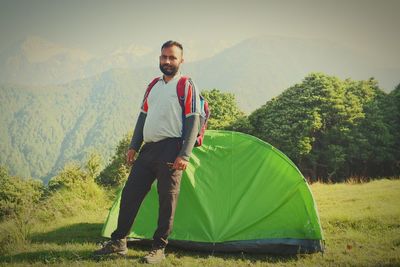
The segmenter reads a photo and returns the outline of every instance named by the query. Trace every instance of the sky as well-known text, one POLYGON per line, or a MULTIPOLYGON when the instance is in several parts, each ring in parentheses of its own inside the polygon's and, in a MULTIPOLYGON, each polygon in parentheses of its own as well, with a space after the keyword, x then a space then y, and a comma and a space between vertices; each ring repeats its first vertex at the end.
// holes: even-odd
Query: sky
POLYGON ((296 0, 289 1, 249 0, 238 1, 220 0, 185 1, 171 0, 116 1, 93 0, 0 0, 0 52, 28 36, 38 36, 50 41, 72 48, 82 49, 94 55, 109 53, 119 48, 134 44, 153 48, 158 47, 166 40, 174 39, 184 43, 198 43, 205 54, 212 53, 213 49, 224 48, 248 38, 264 35, 276 35, 303 38, 319 38, 334 41, 367 52, 381 64, 385 64, 389 67, 397 65, 400 59, 399 47, 400 41, 400 0, 394 0, 296 0))

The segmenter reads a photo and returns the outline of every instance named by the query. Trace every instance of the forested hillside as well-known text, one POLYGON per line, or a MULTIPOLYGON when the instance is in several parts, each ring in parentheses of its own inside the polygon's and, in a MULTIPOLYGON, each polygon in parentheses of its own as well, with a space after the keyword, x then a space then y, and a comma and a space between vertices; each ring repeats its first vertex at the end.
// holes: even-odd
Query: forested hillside
POLYGON ((0 140, 1 148, 0 159, 1 165, 6 165, 12 174, 24 177, 33 177, 48 180, 60 168, 67 162, 72 160, 81 161, 93 150, 98 151, 104 158, 108 158, 111 154, 118 141, 122 138, 123 134, 134 126, 135 117, 139 109, 140 103, 146 83, 140 75, 132 72, 114 70, 92 78, 74 82, 61 86, 30 88, 9 85, 0 87, 0 100, 2 104, 0 108, 0 140))

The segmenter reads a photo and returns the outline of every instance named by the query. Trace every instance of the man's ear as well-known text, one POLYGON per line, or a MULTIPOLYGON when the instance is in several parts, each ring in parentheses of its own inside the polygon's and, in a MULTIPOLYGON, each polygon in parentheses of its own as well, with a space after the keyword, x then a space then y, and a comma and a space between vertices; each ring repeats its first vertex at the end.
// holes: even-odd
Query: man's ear
POLYGON ((184 63, 184 58, 182 58, 181 61, 181 63, 184 63))

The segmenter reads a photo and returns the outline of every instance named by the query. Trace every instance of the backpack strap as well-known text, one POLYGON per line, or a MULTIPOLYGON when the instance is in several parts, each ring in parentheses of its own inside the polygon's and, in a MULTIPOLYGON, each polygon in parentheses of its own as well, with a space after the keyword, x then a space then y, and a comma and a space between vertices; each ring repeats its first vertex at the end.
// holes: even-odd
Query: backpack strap
POLYGON ((142 110, 145 110, 147 113, 147 108, 148 108, 147 104, 147 100, 148 96, 149 95, 151 90, 154 86, 160 79, 159 77, 155 78, 154 78, 150 84, 148 86, 144 95, 142 103, 142 110))
POLYGON ((183 113, 184 115, 184 103, 186 94, 185 93, 186 85, 188 81, 190 78, 187 76, 182 76, 179 80, 177 84, 177 92, 178 100, 182 108, 183 113))
MULTIPOLYGON (((205 131, 207 127, 207 122, 210 115, 209 107, 208 106, 208 102, 204 99, 202 95, 201 94, 199 95, 200 99, 201 111, 203 112, 200 117, 200 127, 199 132, 196 139, 195 147, 200 146, 202 145, 205 132, 205 131)), ((177 94, 179 102, 182 108, 182 137, 184 136, 184 132, 185 126, 184 127, 185 119, 185 106, 186 90, 186 86, 188 82, 191 83, 191 79, 187 76, 182 76, 178 82, 177 87, 177 94)))
POLYGON ((182 139, 184 135, 185 123, 185 105, 186 89, 186 85, 188 81, 190 78, 187 76, 183 76, 178 80, 176 91, 177 89, 177 94, 178 100, 181 106, 182 110, 182 139))
POLYGON ((146 90, 146 92, 144 98, 145 99, 147 98, 151 90, 154 86, 160 79, 160 77, 155 77, 157 78, 154 78, 150 84, 148 86, 146 90))

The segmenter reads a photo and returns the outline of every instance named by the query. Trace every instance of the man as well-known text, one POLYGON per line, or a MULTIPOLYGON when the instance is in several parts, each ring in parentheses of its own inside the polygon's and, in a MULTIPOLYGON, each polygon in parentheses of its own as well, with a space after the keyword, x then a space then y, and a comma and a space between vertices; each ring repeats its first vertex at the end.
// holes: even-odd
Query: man
POLYGON ((163 74, 152 88, 149 94, 145 95, 127 155, 128 164, 134 164, 122 192, 117 229, 111 234, 111 240, 104 245, 102 249, 96 251, 95 255, 103 255, 112 253, 127 254, 126 238, 129 233, 140 206, 144 198, 149 191, 153 182, 157 178, 157 189, 159 197, 159 209, 158 226, 153 237, 152 251, 143 259, 148 263, 157 263, 165 258, 164 249, 168 243, 167 239, 172 230, 174 215, 177 203, 182 173, 186 168, 192 150, 195 144, 200 125, 199 95, 191 80, 186 84, 185 91, 184 108, 179 102, 177 94, 177 84, 181 76, 179 71, 180 65, 184 62, 182 45, 174 41, 168 41, 162 45, 160 59, 160 69, 163 74), (135 163, 134 158, 140 149, 140 152, 135 163), (144 146, 140 148, 144 141, 144 146))

